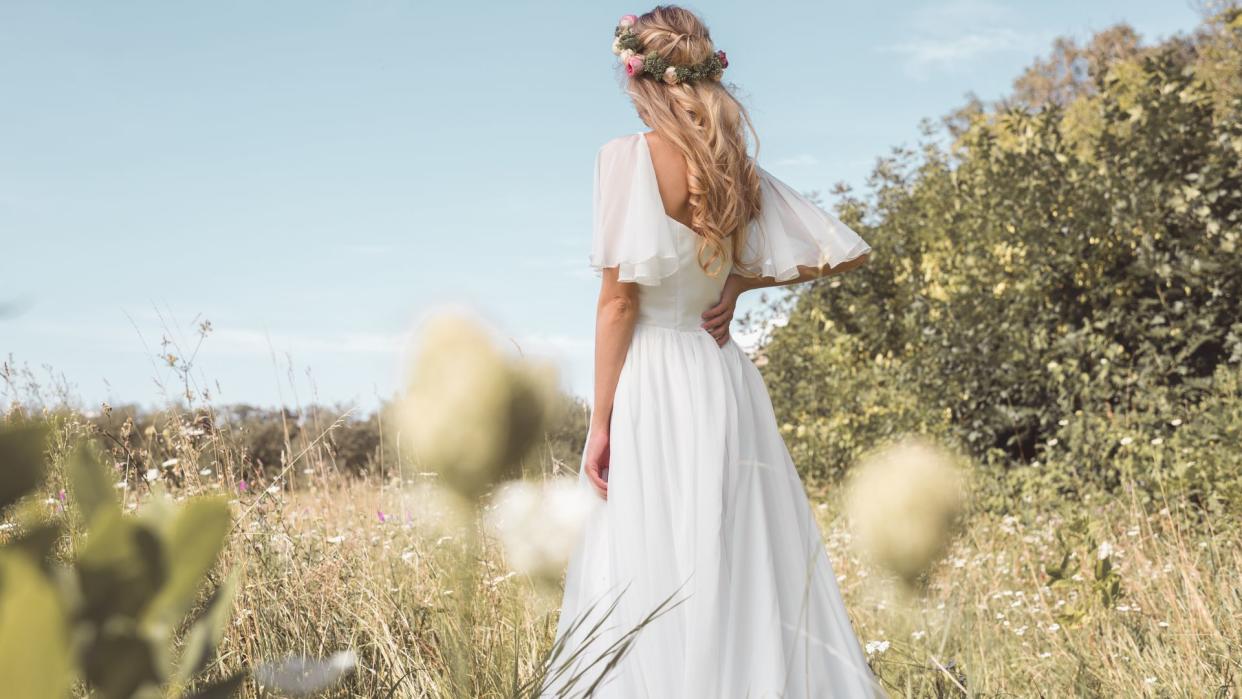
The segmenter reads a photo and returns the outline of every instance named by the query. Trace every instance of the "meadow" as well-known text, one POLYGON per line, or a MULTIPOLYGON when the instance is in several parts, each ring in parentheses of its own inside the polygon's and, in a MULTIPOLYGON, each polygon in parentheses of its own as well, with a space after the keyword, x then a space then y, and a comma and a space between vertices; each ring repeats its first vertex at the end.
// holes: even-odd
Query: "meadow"
MULTIPOLYGON (((1022 517, 974 509, 966 516, 951 546, 917 588, 909 588, 865 560, 854 545, 838 488, 810 491, 842 592, 875 671, 894 696, 1145 696, 1158 697, 1235 696, 1239 688, 1239 650, 1242 646, 1242 551, 1234 522, 1220 528, 1202 523, 1193 506, 1171 499, 1152 512, 1132 491, 1082 502, 1073 507, 1033 507, 1022 517)), ((284 477, 249 482, 240 476, 242 454, 226 428, 199 433, 194 415, 171 413, 158 433, 128 438, 134 454, 179 462, 173 467, 119 470, 123 506, 132 512, 160 494, 226 496, 235 522, 217 570, 238 573, 237 595, 209 676, 224 676, 267 659, 290 656, 323 657, 346 648, 357 653, 357 670, 324 697, 519 697, 550 646, 556 622, 557 591, 510 569, 496 540, 487 536, 468 566, 463 566, 462 527, 476 527, 428 487, 433 474, 351 476, 334 467, 325 442, 332 429, 294 441, 284 477)), ((71 507, 64 506, 62 469, 57 467, 38 503, 51 518, 76 519, 71 507)), ((98 429, 78 414, 53 414, 62 445, 98 429)), ((246 684, 240 696, 266 696, 256 684, 246 684)), ((546 451, 527 461, 551 463, 546 451)))

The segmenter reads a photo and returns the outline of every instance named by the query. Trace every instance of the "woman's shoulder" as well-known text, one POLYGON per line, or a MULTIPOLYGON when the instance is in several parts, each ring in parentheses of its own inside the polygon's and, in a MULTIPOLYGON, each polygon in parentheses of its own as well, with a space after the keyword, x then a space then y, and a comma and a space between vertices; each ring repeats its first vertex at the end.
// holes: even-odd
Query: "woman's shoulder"
POLYGON ((602 144, 598 149, 598 154, 604 154, 630 150, 639 144, 639 139, 643 138, 642 133, 633 133, 616 137, 609 140, 602 144))

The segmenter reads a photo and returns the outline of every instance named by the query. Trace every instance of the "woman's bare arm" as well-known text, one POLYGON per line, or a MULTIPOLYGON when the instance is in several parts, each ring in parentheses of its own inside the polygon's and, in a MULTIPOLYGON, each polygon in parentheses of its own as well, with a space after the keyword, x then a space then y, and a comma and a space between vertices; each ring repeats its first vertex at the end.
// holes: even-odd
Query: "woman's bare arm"
POLYGON ((779 281, 771 277, 749 277, 738 274, 730 274, 726 282, 720 299, 716 305, 704 312, 702 327, 706 330, 723 346, 729 337, 729 326, 732 320, 738 298, 746 291, 763 288, 792 285, 842 273, 861 267, 870 259, 868 253, 833 267, 816 268, 812 267, 799 267, 799 276, 791 280, 779 281))
POLYGON ((638 313, 638 289, 635 283, 618 281, 618 271, 615 267, 602 270, 602 281, 597 307, 595 342, 594 399, 586 459, 587 476, 603 497, 607 498, 607 484, 602 471, 608 467, 610 427, 614 396, 633 333, 638 313))

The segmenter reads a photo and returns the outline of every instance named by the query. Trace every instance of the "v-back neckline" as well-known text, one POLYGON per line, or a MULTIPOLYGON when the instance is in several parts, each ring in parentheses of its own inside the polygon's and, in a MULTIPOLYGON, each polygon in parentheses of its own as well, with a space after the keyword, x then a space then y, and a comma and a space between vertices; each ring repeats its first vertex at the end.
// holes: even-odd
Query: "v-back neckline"
POLYGON ((653 181, 656 185, 657 197, 657 204, 664 217, 670 222, 674 224, 696 236, 699 236, 697 232, 685 223, 675 218, 668 214, 664 206, 662 198, 659 197, 658 186, 659 181, 655 169, 649 145, 645 133, 639 131, 636 135, 642 143, 642 147, 646 155, 648 171, 653 181))

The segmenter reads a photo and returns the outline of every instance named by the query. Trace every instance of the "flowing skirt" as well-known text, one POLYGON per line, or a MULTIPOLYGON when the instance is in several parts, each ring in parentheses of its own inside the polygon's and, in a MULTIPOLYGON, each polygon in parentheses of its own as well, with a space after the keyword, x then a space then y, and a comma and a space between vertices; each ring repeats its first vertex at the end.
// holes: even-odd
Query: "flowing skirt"
MULTIPOLYGON (((720 348, 706 332, 638 325, 618 382, 610 430, 609 498, 589 522, 568 567, 557 637, 562 649, 552 663, 544 696, 640 698, 883 697, 856 639, 805 492, 778 429, 766 387, 753 363, 732 340, 720 348)), ((581 470, 578 487, 594 491, 581 470)))

